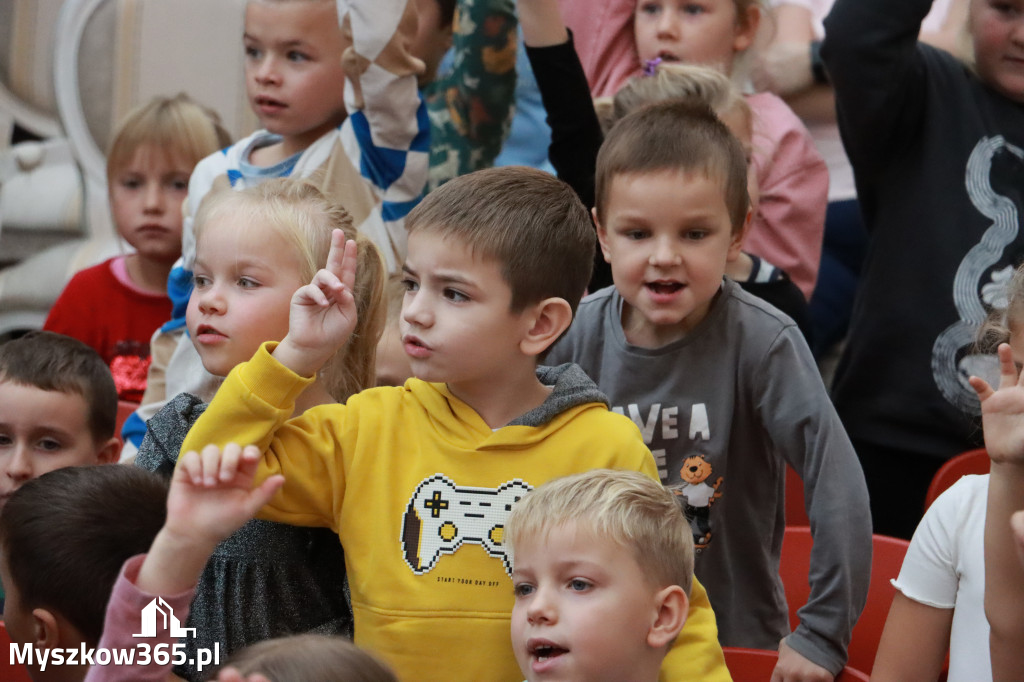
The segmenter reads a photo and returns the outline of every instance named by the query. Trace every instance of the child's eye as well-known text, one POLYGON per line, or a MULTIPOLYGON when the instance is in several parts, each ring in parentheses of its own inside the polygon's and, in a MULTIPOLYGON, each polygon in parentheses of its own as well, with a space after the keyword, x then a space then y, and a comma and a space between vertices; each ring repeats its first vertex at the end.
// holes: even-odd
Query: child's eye
POLYGON ((574 579, 569 582, 569 586, 571 590, 579 592, 585 591, 593 585, 591 583, 585 580, 581 579, 574 579))
POLYGON ((639 4, 638 7, 637 12, 642 14, 653 15, 657 14, 661 9, 660 3, 654 2, 645 2, 639 4))
POLYGON ((454 289, 446 288, 443 293, 444 297, 448 300, 454 302, 462 302, 470 300, 465 294, 459 291, 454 289))
POLYGON ((244 289, 252 289, 256 288, 260 286, 259 282, 251 278, 247 277, 242 277, 238 279, 238 286, 244 289))
POLYGON ((292 50, 287 53, 287 57, 289 61, 296 62, 306 61, 310 59, 307 54, 297 51, 292 50))
POLYGON ((62 444, 54 438, 45 438, 38 441, 37 447, 41 450, 52 452, 58 451, 62 448, 62 444))
POLYGON ((172 179, 167 183, 173 190, 178 191, 187 191, 188 187, 188 177, 180 177, 172 179))
POLYGON ((527 583, 519 583, 514 585, 514 593, 517 598, 521 598, 527 596, 533 592, 534 588, 531 584, 527 583))
POLYGON ((696 4, 688 4, 683 6, 682 11, 684 14, 693 15, 698 15, 704 13, 706 10, 704 6, 696 4))
POLYGON ((419 290, 419 283, 411 279, 406 278, 401 281, 401 284, 407 292, 413 292, 419 290))
POLYGON ((647 238, 647 232, 643 230, 629 230, 624 233, 627 239, 634 240, 641 240, 647 238))
POLYGON ((251 46, 245 46, 245 55, 249 58, 253 59, 257 58, 261 55, 261 51, 255 47, 251 46))
POLYGON ((203 275, 193 274, 193 286, 196 288, 204 288, 210 284, 210 279, 203 275))
POLYGON ((8 446, 12 444, 13 440, 9 435, 5 434, 0 434, 0 446, 8 446))
POLYGON ((702 240, 708 236, 708 232, 705 230, 691 230, 686 233, 686 239, 693 241, 697 241, 702 240))
POLYGON ((127 178, 122 178, 119 183, 123 188, 130 189, 137 189, 141 187, 143 183, 142 183, 141 179, 134 177, 129 177, 127 178))

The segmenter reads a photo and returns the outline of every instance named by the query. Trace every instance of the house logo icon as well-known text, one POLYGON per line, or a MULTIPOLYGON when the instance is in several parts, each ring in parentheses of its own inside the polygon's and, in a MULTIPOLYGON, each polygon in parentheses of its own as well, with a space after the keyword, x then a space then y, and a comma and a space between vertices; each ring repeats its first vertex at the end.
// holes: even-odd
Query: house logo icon
POLYGON ((157 636, 158 622, 162 623, 162 629, 168 630, 171 636, 177 638, 185 637, 190 635, 194 637, 196 632, 196 628, 183 628, 178 618, 174 615, 173 610, 162 598, 156 597, 141 610, 142 633, 131 635, 137 638, 152 638, 157 636))

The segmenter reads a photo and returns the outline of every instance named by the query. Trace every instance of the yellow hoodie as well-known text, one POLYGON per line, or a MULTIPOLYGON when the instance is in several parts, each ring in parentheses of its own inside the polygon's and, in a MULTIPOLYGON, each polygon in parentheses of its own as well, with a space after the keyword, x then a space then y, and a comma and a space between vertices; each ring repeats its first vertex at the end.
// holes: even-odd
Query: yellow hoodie
MULTIPOLYGON (((182 453, 209 444, 254 443, 265 452, 258 478, 281 472, 287 481, 260 517, 296 525, 329 527, 342 537, 352 598, 356 643, 386 659, 402 680, 521 681, 510 643, 510 614, 513 601, 509 559, 504 552, 502 530, 509 508, 524 492, 553 478, 596 468, 639 470, 657 480, 655 463, 636 426, 628 418, 609 412, 596 388, 577 367, 543 368, 542 380, 555 386, 545 404, 504 427, 493 431, 474 410, 451 394, 445 385, 411 379, 403 387, 373 388, 351 397, 346 405, 320 405, 289 421, 295 399, 310 382, 273 360, 266 343, 250 361, 235 368, 183 443, 182 453)), ((695 582, 689 619, 661 676, 665 680, 728 679, 713 616, 703 588, 695 582)))

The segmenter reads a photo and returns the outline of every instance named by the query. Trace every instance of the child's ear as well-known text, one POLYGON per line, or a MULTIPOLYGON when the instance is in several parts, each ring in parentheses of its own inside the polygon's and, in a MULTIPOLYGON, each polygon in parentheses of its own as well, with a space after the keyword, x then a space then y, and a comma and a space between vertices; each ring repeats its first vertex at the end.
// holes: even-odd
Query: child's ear
POLYGON ((596 227, 599 245, 605 261, 609 263, 611 262, 609 250, 607 244, 607 233, 599 221, 596 206, 591 211, 593 220, 596 227))
POLYGON ((748 208, 742 227, 732 235, 727 255, 727 262, 734 262, 739 256, 741 252, 745 237, 748 232, 752 222, 753 210, 748 208))
POLYGON ((120 452, 122 448, 122 443, 117 437, 113 437, 98 447, 96 454, 97 464, 105 464, 118 463, 120 452))
POLYGON ((32 642, 35 649, 52 649, 61 645, 61 621, 56 614, 47 609, 37 608, 32 610, 32 642))
POLYGON ((672 643, 678 635, 684 624, 688 615, 689 603, 686 593, 681 586, 673 585, 661 590, 656 596, 656 605, 658 609, 655 620, 649 630, 647 637, 647 645, 656 649, 665 648, 672 643))
POLYGON ((572 308, 566 300, 558 297, 550 297, 530 308, 530 314, 526 321, 529 325, 520 343, 520 348, 525 355, 536 356, 544 352, 568 328, 572 321, 572 308))
POLYGON ((738 15, 735 28, 733 48, 734 53, 741 53, 749 49, 753 44, 756 39, 761 20, 761 9, 758 3, 753 3, 740 15, 738 15))

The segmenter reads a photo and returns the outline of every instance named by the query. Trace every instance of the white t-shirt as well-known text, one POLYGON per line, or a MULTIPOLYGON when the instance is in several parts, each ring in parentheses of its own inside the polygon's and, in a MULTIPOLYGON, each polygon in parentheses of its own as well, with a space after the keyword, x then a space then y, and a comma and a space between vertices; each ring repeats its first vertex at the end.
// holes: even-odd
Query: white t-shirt
POLYGON ((984 574, 983 543, 989 475, 969 475, 962 478, 939 497, 928 510, 915 532, 898 578, 892 584, 909 599, 937 608, 954 609, 950 639, 950 662, 948 682, 990 682, 992 678, 989 650, 989 627, 984 611, 984 574))

